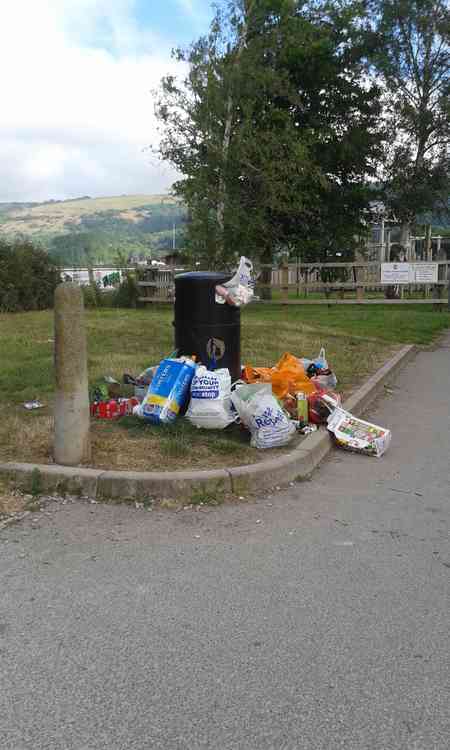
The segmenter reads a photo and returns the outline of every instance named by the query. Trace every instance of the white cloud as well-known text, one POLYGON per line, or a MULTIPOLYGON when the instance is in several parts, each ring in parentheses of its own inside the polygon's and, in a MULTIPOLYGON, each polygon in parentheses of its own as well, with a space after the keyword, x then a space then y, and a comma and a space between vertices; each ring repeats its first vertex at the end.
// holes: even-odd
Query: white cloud
POLYGON ((177 0, 179 6, 185 11, 186 11, 192 15, 194 15, 195 11, 194 3, 193 0, 177 0))
POLYGON ((151 93, 165 73, 176 70, 178 65, 170 59, 170 46, 153 33, 141 31, 132 18, 132 0, 34 0, 15 0, 14 4, 0 10, 0 69, 7 72, 2 76, 0 122, 0 159, 2 178, 0 182, 0 200, 40 200, 70 197, 82 194, 103 195, 130 192, 159 192, 169 187, 174 177, 169 168, 159 164, 142 150, 158 140, 151 93))
POLYGON ((196 20, 205 20, 207 17, 204 4, 200 7, 195 0, 176 0, 181 10, 189 15, 196 20))

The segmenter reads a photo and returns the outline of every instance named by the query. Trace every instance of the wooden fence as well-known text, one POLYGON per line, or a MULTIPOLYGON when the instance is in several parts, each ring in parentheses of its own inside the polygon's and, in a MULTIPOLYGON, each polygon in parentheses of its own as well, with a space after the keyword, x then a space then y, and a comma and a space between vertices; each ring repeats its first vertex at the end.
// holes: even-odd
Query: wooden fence
MULTIPOLYGON (((271 269, 271 283, 261 283, 261 272, 255 281, 255 293, 259 301, 271 304, 387 304, 424 303, 447 304, 447 290, 450 277, 450 261, 436 261, 433 265, 437 266, 437 281, 430 283, 385 284, 381 282, 382 263, 378 262, 303 263, 287 264, 279 268, 265 267, 271 269)), ((175 272, 171 269, 149 269, 145 277, 137 282, 141 291, 140 302, 172 302, 174 298, 174 278, 175 272)), ((421 267, 430 266, 430 263, 418 262, 414 266, 421 267)))

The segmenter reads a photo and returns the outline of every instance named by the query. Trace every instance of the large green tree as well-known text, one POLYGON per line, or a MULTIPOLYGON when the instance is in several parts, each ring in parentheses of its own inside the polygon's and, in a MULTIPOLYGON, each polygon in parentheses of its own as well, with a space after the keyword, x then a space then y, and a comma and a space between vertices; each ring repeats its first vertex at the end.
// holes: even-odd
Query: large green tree
POLYGON ((188 50, 175 53, 188 70, 182 82, 169 75, 163 80, 156 110, 162 125, 161 156, 172 163, 183 176, 173 186, 189 207, 191 220, 189 235, 198 255, 223 264, 240 251, 270 261, 275 250, 289 249, 306 256, 326 258, 329 252, 350 248, 361 221, 362 209, 368 204, 366 177, 374 171, 379 141, 378 124, 379 104, 378 87, 366 79, 367 37, 363 21, 363 5, 348 2, 337 7, 290 0, 232 0, 217 13, 208 35, 195 42, 188 50))
POLYGON ((383 186, 383 199, 387 207, 404 226, 405 234, 417 215, 425 211, 445 211, 448 205, 449 187, 450 101, 450 14, 447 0, 375 0, 372 6, 378 40, 375 74, 382 83, 383 92, 382 101, 387 133, 385 154, 381 164, 381 179, 383 186))

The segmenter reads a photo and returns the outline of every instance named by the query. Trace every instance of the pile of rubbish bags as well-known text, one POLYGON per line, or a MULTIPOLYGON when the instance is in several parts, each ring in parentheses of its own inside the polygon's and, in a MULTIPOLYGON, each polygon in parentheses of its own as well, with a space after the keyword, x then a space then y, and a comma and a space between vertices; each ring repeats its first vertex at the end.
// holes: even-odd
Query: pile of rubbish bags
POLYGON ((379 457, 387 450, 391 437, 390 431, 359 419, 342 408, 340 395, 336 392, 337 378, 327 362, 325 350, 321 349, 315 359, 299 358, 290 353, 285 353, 274 367, 255 367, 247 365, 242 368, 241 379, 232 383, 228 368, 209 370, 203 365, 196 362, 195 357, 177 356, 176 352, 136 377, 126 373, 122 384, 110 377, 94 387, 91 397, 91 412, 94 417, 111 419, 132 414, 154 425, 169 424, 182 417, 200 429, 222 430, 237 422, 250 434, 250 444, 260 450, 285 446, 291 441, 296 433, 306 435, 318 429, 319 425, 326 425, 337 445, 348 450, 379 457))

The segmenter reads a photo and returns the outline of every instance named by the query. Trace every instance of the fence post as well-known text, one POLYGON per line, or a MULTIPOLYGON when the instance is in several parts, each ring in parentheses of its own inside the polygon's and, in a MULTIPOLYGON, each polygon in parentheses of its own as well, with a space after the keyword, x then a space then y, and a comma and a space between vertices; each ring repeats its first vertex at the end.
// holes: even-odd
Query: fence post
POLYGON ((447 280, 448 284, 447 285, 448 296, 448 300, 447 307, 448 305, 448 310, 450 313, 450 264, 448 264, 447 267, 447 280))
POLYGON ((71 283, 63 283, 58 286, 55 292, 55 308, 54 312, 55 330, 55 362, 56 390, 54 412, 55 423, 54 430, 54 458, 56 463, 73 466, 90 459, 90 419, 87 364, 87 353, 83 298, 81 288, 71 283))
POLYGON ((289 298, 289 266, 287 262, 284 262, 281 271, 282 293, 282 302, 287 302, 289 298))

